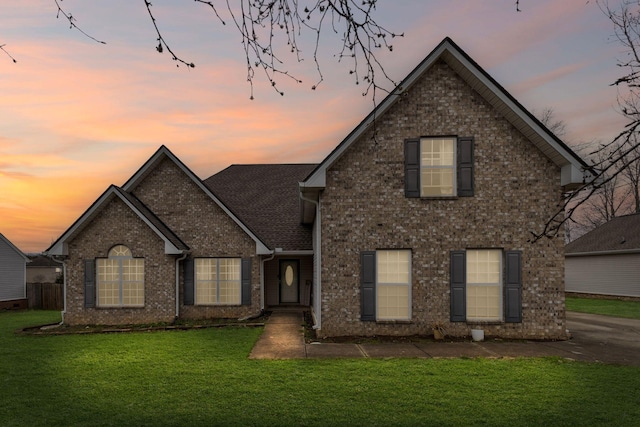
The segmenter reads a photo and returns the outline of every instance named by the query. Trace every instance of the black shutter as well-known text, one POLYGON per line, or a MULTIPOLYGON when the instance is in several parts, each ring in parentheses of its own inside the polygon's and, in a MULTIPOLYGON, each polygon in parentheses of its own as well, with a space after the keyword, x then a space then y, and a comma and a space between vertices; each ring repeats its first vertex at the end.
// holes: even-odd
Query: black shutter
POLYGON ((95 282, 96 278, 95 267, 95 260, 91 259, 86 259, 88 260, 84 260, 84 306, 88 308, 95 307, 96 295, 96 289, 95 282))
POLYGON ((521 298, 522 278, 521 251, 507 251, 505 255, 506 261, 506 272, 505 289, 504 293, 505 297, 505 322, 514 323, 518 323, 522 322, 522 303, 521 298))
POLYGON ((450 305, 450 318, 451 322, 464 322, 466 319, 466 251, 451 251, 450 256, 450 305))
POLYGON ((184 276, 184 288, 183 299, 184 305, 194 305, 195 284, 195 280, 194 267, 195 262, 193 258, 187 258, 183 260, 184 276))
POLYGON ((474 145, 474 141, 473 137, 459 137, 457 145, 457 192, 459 197, 470 197, 474 195, 474 161, 473 157, 474 145))
POLYGON ((375 321, 376 317, 376 294, 375 290, 376 272, 376 251, 362 251, 361 256, 361 321, 375 321))
POLYGON ((406 139, 405 144, 405 197, 418 198, 420 197, 420 139, 406 139))
POLYGON ((251 305, 251 258, 243 258, 241 261, 241 305, 251 305))

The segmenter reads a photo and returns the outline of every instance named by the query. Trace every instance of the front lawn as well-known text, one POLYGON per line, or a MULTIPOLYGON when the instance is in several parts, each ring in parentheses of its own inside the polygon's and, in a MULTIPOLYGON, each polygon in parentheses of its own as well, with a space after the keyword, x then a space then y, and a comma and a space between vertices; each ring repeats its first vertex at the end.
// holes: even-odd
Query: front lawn
POLYGON ((278 361, 250 360, 246 357, 262 329, 232 328, 109 334, 48 336, 16 335, 13 330, 24 326, 54 322, 60 317, 56 312, 0 312, 0 426, 139 426, 172 425, 176 426, 249 425, 301 426, 308 425, 330 426, 421 425, 453 426, 472 425, 511 426, 541 425, 568 426, 604 425, 635 426, 640 418, 640 368, 572 362, 556 358, 534 359, 405 359, 297 360, 278 361))
POLYGON ((627 301, 615 299, 593 298, 570 296, 566 296, 566 310, 594 314, 636 319, 640 319, 640 301, 627 301))

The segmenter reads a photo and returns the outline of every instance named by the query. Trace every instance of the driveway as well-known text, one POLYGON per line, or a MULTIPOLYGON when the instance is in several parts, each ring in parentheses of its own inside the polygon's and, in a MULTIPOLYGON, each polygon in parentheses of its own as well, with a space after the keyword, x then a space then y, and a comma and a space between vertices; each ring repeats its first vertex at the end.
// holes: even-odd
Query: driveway
POLYGON ((572 336, 572 340, 561 342, 547 343, 547 345, 569 352, 573 355, 566 356, 579 360, 640 366, 640 320, 620 318, 573 312, 567 312, 567 326, 572 336))

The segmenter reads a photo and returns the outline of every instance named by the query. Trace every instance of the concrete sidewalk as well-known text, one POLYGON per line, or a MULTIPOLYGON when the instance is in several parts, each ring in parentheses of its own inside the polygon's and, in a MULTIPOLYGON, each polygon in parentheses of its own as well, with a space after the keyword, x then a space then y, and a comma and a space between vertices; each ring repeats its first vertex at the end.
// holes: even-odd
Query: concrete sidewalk
POLYGON ((348 358, 437 358, 482 357, 499 358, 556 356, 574 360, 620 364, 640 366, 640 321, 574 313, 568 313, 567 322, 574 339, 566 341, 524 341, 490 340, 480 342, 466 341, 444 342, 426 341, 407 343, 370 343, 366 344, 344 343, 315 343, 305 344, 303 333, 303 311, 274 311, 266 323, 264 332, 252 350, 249 358, 256 359, 348 358))

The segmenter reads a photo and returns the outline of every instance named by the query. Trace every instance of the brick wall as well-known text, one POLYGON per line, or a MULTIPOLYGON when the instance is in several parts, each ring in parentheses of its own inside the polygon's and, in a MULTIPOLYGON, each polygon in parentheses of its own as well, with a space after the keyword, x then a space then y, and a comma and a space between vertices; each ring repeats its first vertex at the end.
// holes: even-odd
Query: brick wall
POLYGON ((192 257, 229 257, 252 258, 252 302, 250 306, 186 306, 182 305, 183 279, 181 272, 181 294, 180 314, 181 318, 205 318, 218 317, 235 318, 257 313, 260 309, 260 261, 255 252, 255 242, 206 194, 170 159, 165 158, 131 191, 189 246, 192 257))
POLYGON ((523 272, 523 323, 480 324, 487 335, 516 338, 565 338, 563 282, 563 238, 545 239, 533 244, 528 242, 531 230, 539 230, 555 207, 560 195, 560 170, 462 80, 443 62, 439 62, 393 107, 382 117, 377 118, 375 140, 368 131, 327 171, 325 191, 321 194, 322 224, 322 329, 321 336, 430 334, 432 323, 442 322, 450 335, 468 336, 471 323, 449 323, 449 251, 472 248, 497 248, 522 251, 523 272), (450 200, 409 199, 404 197, 404 139, 432 135, 474 136, 475 140, 475 196, 450 200), (360 251, 378 249, 412 249, 412 318, 410 322, 392 324, 360 321, 360 251))
MULTIPOLYGON (((134 213, 119 198, 114 198, 69 244, 69 258, 67 264, 67 311, 64 321, 69 324, 116 324, 170 322, 175 318, 175 256, 164 255, 164 242, 134 213), (84 308, 84 260, 107 256, 109 249, 118 243, 130 247, 134 257, 145 257, 145 306, 141 308, 84 308)), ((186 306, 182 305, 183 285, 183 273, 180 267, 180 318, 241 317, 258 312, 260 308, 260 292, 259 259, 255 256, 255 242, 173 162, 166 158, 151 170, 132 192, 144 203, 191 248, 191 257, 231 257, 252 258, 252 302, 250 306, 186 306)))
POLYGON ((173 321, 175 314, 175 270, 174 257, 164 255, 164 242, 136 215, 119 198, 114 197, 79 235, 69 243, 69 258, 67 262, 67 311, 64 317, 65 324, 125 324, 166 322, 173 321), (84 308, 84 259, 107 258, 109 249, 118 244, 123 244, 131 250, 133 257, 144 257, 145 305, 141 308, 84 308))

